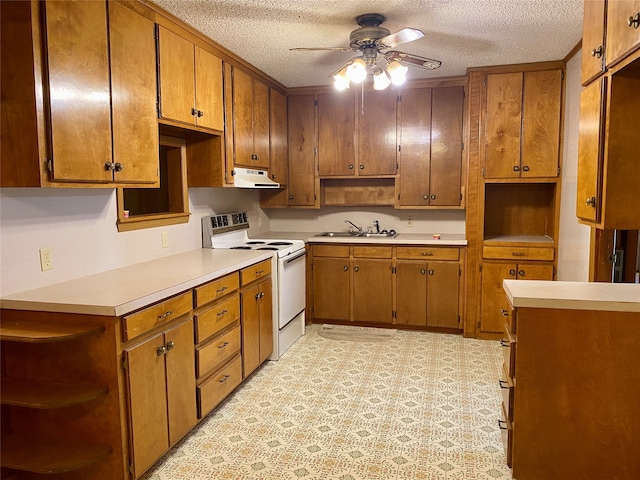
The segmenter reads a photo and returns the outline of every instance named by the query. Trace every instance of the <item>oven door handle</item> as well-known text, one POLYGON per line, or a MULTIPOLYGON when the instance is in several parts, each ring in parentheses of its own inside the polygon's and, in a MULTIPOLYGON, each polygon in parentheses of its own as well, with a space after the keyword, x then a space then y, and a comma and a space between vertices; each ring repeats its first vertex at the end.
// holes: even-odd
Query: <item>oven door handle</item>
POLYGON ((304 252, 298 255, 293 258, 289 259, 288 259, 284 262, 287 263, 287 264, 292 262, 307 255, 307 253, 305 250, 304 252))

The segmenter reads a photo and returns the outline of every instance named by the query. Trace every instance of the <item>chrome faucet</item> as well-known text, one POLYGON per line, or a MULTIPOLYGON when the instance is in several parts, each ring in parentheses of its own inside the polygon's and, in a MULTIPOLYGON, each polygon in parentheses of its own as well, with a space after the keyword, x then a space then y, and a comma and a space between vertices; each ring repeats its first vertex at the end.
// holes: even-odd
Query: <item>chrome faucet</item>
POLYGON ((348 220, 345 220, 345 223, 351 224, 352 226, 356 228, 358 232, 362 233, 362 227, 359 227, 352 222, 348 220))
POLYGON ((375 225, 376 229, 376 233, 381 233, 380 228, 379 221, 377 220, 373 220, 373 224, 375 225))

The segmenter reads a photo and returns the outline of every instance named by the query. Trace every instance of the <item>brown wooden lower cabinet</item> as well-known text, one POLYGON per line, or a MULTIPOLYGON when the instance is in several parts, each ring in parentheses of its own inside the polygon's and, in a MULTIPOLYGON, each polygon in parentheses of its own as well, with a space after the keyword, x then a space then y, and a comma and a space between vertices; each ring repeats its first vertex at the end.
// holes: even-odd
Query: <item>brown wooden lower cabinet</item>
POLYGON ((507 462, 512 468, 513 478, 519 480, 546 480, 569 479, 591 480, 612 479, 628 480, 640 478, 640 369, 640 313, 627 312, 548 308, 513 308, 507 300, 509 314, 504 343, 505 361, 514 364, 504 366, 500 383, 503 393, 500 427, 503 433, 507 462))
POLYGON ((460 248, 447 246, 437 247, 375 245, 316 244, 312 246, 312 318, 313 322, 342 323, 353 321, 362 324, 396 326, 400 328, 436 328, 461 329, 461 317, 464 308, 461 285, 465 257, 460 248))
POLYGON ((242 290, 241 296, 242 308, 242 346, 243 368, 243 379, 247 377, 270 356, 273 350, 272 335, 273 324, 272 315, 272 287, 270 277, 242 290))

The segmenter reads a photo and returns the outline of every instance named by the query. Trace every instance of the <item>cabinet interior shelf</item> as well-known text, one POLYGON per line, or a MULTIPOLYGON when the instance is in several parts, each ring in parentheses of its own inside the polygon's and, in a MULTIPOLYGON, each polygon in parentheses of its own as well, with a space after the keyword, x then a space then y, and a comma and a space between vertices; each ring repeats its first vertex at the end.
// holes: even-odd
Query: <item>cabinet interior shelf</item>
POLYGON ((2 393, 0 404, 39 409, 50 409, 66 407, 85 403, 101 397, 108 393, 108 388, 103 386, 95 386, 49 382, 31 379, 3 377, 0 388, 2 393))
POLYGON ((71 340, 102 331, 105 327, 101 325, 90 325, 85 322, 79 323, 62 322, 58 323, 52 322, 29 319, 21 319, 19 320, 3 321, 0 327, 0 340, 27 343, 46 343, 71 340))
POLYGON ((0 465, 7 468, 41 474, 54 474, 77 470, 93 464, 103 459, 112 451, 111 447, 90 445, 11 434, 2 438, 1 445, 1 456, 0 465))
POLYGON ((494 236, 488 236, 484 238, 484 243, 489 244, 496 245, 520 243, 533 244, 541 244, 544 246, 554 246, 554 241, 549 235, 496 235, 494 236))

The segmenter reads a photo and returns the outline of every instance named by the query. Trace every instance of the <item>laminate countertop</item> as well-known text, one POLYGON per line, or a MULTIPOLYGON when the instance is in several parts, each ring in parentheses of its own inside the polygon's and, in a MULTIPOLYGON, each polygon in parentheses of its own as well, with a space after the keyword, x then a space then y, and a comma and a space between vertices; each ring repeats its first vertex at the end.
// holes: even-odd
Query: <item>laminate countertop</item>
POLYGON ((273 252, 249 250, 207 249, 203 248, 127 266, 35 289, 8 295, 0 299, 0 307, 4 309, 28 310, 113 316, 121 316, 224 275, 272 257, 273 252))
POLYGON ((513 307, 607 311, 630 312, 640 312, 640 284, 614 283, 552 281, 517 280, 503 280, 503 287, 513 307))
POLYGON ((427 245, 431 246, 435 245, 448 246, 467 246, 467 241, 464 234, 439 234, 441 239, 435 239, 433 233, 400 233, 394 238, 337 237, 326 237, 318 236, 321 232, 285 232, 271 231, 253 235, 255 238, 272 239, 281 239, 302 240, 306 243, 342 243, 357 244, 355 243, 370 244, 405 245, 427 245))

